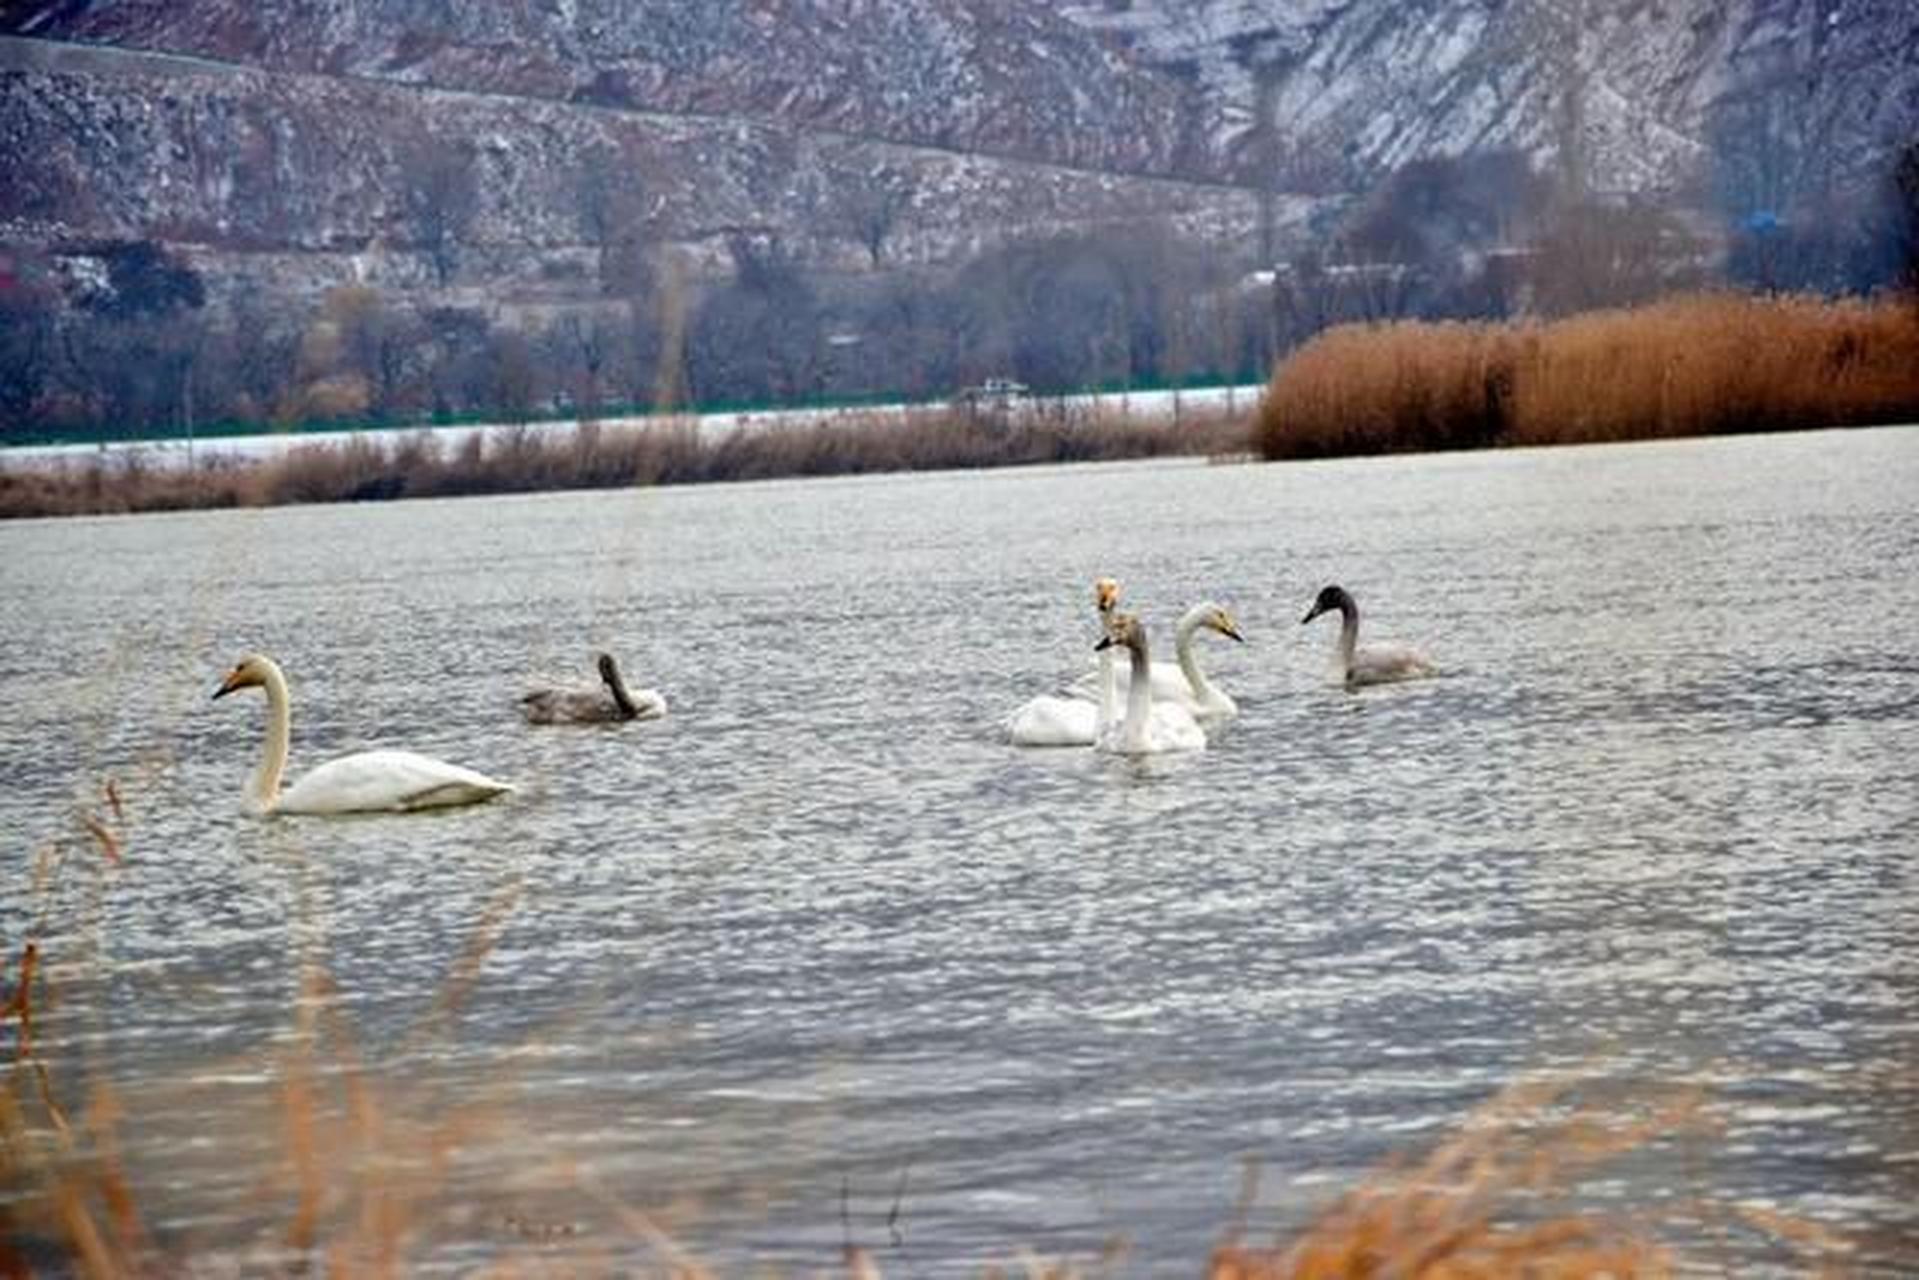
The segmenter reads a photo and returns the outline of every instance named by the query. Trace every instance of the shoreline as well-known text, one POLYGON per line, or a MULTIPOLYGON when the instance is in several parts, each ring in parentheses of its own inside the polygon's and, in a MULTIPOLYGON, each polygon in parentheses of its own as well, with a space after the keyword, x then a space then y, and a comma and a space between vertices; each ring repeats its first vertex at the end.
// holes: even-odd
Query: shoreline
MULTIPOLYGON (((176 466, 197 464, 202 458, 269 459, 308 445, 345 445, 356 441, 389 442, 424 435, 455 445, 475 436, 494 440, 511 434, 564 435, 590 423, 602 429, 641 430, 690 425, 703 437, 715 439, 741 431, 783 430, 888 419, 905 428, 961 414, 948 400, 782 407, 725 408, 677 413, 621 410, 599 414, 448 423, 421 422, 380 425, 270 429, 94 441, 54 441, 0 446, 0 473, 14 464, 34 465, 136 455, 147 461, 176 466)), ((1095 391, 1024 398, 1013 416, 1038 418, 1092 412, 1130 420, 1217 413, 1252 413, 1265 389, 1263 382, 1130 391, 1095 391)))
MULTIPOLYGON (((1747 437, 1919 429, 1919 412, 1908 418, 1873 422, 1769 426, 1681 435, 1501 442, 1466 448, 1418 447, 1274 458, 1262 454, 1251 418, 1186 423, 1175 434, 1171 423, 1133 424, 1096 439, 1104 427, 1079 423, 1062 432, 1023 433, 1014 440, 978 441, 963 433, 959 447, 992 445, 999 456, 964 457, 922 442, 925 455, 882 466, 847 454, 831 436, 875 430, 869 425, 824 424, 781 432, 775 456, 765 457, 750 442, 732 438, 712 449, 704 474, 667 474, 626 480, 573 477, 551 483, 523 483, 521 474, 482 474, 474 485, 407 485, 400 473, 422 447, 417 431, 395 431, 391 440, 305 445, 271 460, 201 458, 192 469, 146 470, 136 453, 58 461, 48 467, 12 471, 0 465, 0 522, 346 503, 509 496, 968 471, 989 471, 1106 462, 1184 461, 1227 464, 1319 464, 1425 456, 1435 459, 1633 445, 1679 445, 1747 437), (334 496, 284 496, 270 491, 277 485, 336 487, 350 481, 357 490, 334 496), (37 495, 48 509, 29 509, 37 495), (24 491, 43 481, 36 496, 24 491)), ((652 444, 670 450, 683 441, 622 439, 632 428, 611 428, 611 441, 579 441, 571 423, 566 433, 550 433, 536 448, 548 458, 575 459, 604 445, 615 451, 652 444)), ((509 471, 508 460, 494 457, 490 464, 509 471)))
POLYGON ((1247 455, 1277 461, 1895 426, 1919 422, 1919 307, 1909 298, 1859 300, 1697 294, 1544 322, 1404 322, 1331 328, 1280 362, 1263 392, 1236 386, 1021 400, 975 408, 925 404, 483 425, 0 449, 0 519, 638 487, 877 473, 975 469, 1158 457, 1247 455))
POLYGON ((1012 415, 845 413, 797 425, 738 425, 717 430, 689 419, 654 420, 641 427, 572 422, 557 428, 477 427, 450 438, 419 430, 354 434, 336 442, 289 437, 269 456, 202 451, 189 469, 180 458, 157 462, 140 448, 57 457, 30 466, 9 466, 0 454, 0 520, 603 489, 887 473, 985 469, 1090 461, 1250 454, 1250 409, 1232 412, 1182 408, 1180 415, 1040 406, 1012 415))

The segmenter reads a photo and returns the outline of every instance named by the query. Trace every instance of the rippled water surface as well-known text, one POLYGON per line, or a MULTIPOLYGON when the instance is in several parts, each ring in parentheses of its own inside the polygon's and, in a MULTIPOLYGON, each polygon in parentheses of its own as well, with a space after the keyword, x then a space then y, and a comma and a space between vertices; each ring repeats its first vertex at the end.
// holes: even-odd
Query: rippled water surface
POLYGON ((1235 1216, 1245 1160, 1258 1160, 1257 1225, 1294 1226, 1384 1155, 1433 1141, 1509 1080, 1563 1071, 1707 1084, 1720 1131, 1629 1164, 1611 1192, 1642 1207, 1696 1197, 1780 1208, 1856 1235, 1892 1270, 1919 1260, 1919 654, 1919 429, 1273 466, 1162 464, 18 524, 0 527, 6 945, 39 936, 61 997, 46 1050, 67 1074, 113 1080, 155 1224, 172 1241, 241 1243, 278 1211, 271 1070, 292 1035, 302 972, 325 971, 338 994, 336 1037, 428 1118, 471 1102, 518 1136, 428 1225, 425 1256, 459 1268, 539 1234, 619 1228, 614 1202, 653 1212, 689 1250, 723 1265, 831 1266, 849 1238, 900 1275, 973 1267, 1024 1248, 1085 1258, 1120 1238, 1134 1274, 1191 1273, 1235 1216), (996 719, 1082 668, 1096 636, 1089 581, 1113 573, 1169 657, 1171 620, 1200 597, 1231 607, 1248 643, 1203 638, 1203 658, 1243 711, 1200 755, 1143 761, 1005 746, 996 719), (224 667, 250 648, 277 654, 294 685, 294 771, 360 745, 407 745, 517 781, 504 803, 434 816, 257 820, 239 805, 265 718, 257 696, 207 701, 224 667), (586 679, 598 647, 673 701, 669 720, 608 730, 527 729, 516 696, 540 678, 586 679), (1317 588, 1338 580, 1360 598, 1368 634, 1414 641, 1445 669, 1440 679, 1349 695, 1328 677, 1335 622, 1298 623, 1317 588), (74 824, 111 777, 126 805, 116 866, 74 824), (562 1159, 576 1196, 536 1176, 562 1159))

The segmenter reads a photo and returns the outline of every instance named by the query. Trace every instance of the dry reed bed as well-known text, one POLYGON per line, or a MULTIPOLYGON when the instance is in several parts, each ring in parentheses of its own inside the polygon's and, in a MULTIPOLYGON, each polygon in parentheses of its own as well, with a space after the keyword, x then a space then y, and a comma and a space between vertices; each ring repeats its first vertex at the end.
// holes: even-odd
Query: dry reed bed
POLYGON ((452 448, 428 432, 365 435, 340 444, 296 445, 281 457, 253 463, 213 457, 192 469, 151 466, 133 454, 49 467, 0 469, 0 518, 132 512, 677 484, 908 470, 962 469, 1243 450, 1245 424, 1222 414, 1152 421, 1090 411, 1025 414, 1009 422, 960 414, 918 415, 870 414, 804 426, 760 428, 704 439, 690 424, 668 420, 636 427, 605 427, 587 422, 570 431, 508 431, 468 437, 452 448))
POLYGON ((1403 323, 1338 327, 1307 344, 1277 368, 1259 410, 1255 446, 1270 459, 1514 445, 1577 443, 1919 421, 1919 306, 1903 302, 1705 294, 1534 324, 1403 323))

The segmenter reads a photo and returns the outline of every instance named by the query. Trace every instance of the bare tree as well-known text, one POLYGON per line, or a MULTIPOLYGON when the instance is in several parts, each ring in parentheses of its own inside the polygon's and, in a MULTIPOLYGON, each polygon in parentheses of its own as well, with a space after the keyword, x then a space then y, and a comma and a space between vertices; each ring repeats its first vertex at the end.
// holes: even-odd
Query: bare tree
POLYGON ((881 267, 887 243, 904 214, 911 208, 917 189, 916 181, 908 171, 879 163, 866 170, 840 176, 836 184, 834 199, 840 216, 851 228, 857 240, 868 254, 871 267, 881 267))
POLYGON ((927 281, 896 275, 885 278, 876 295, 868 299, 856 322, 863 337, 861 348, 869 381, 866 390, 895 392, 920 397, 949 393, 962 383, 961 368, 968 353, 983 355, 968 322, 975 318, 961 297, 952 289, 933 287, 927 281))
POLYGON ((444 288, 457 270, 464 240, 478 207, 478 192, 472 150, 467 144, 448 145, 435 142, 418 148, 408 160, 402 177, 405 218, 415 243, 427 256, 434 269, 436 282, 444 288))
POLYGON ((421 318, 425 334, 425 377, 432 412, 443 415, 487 403, 492 332, 490 320, 481 311, 441 306, 424 311, 421 318))
POLYGON ((286 319, 283 308, 255 294, 242 294, 232 305, 224 341, 225 376, 229 387, 227 398, 234 416, 248 420, 263 419, 293 378, 299 339, 297 327, 286 319))
POLYGON ((544 333, 544 343, 550 363, 573 398, 575 408, 581 421, 590 421, 598 417, 603 403, 606 373, 615 356, 621 338, 615 322, 606 315, 573 311, 558 318, 544 333))
POLYGON ((742 399, 795 403, 819 392, 826 370, 822 315, 816 291, 775 236, 738 231, 728 238, 735 265, 735 280, 705 296, 695 315, 687 339, 687 366, 693 389, 701 398, 742 399))
POLYGON ((26 429, 37 419, 56 353, 56 296, 52 289, 21 278, 10 270, 6 287, 0 287, 0 433, 12 434, 26 429))
POLYGON ((1895 167, 1893 182, 1896 198, 1894 217, 1896 248, 1899 261, 1899 279, 1915 307, 1919 309, 1919 141, 1912 141, 1901 148, 1895 167))
POLYGON ((91 317, 68 327, 64 334, 63 380, 72 394, 97 406, 95 416, 115 434, 124 435, 135 429, 186 428, 192 415, 193 378, 206 347, 207 327, 199 313, 186 312, 163 317, 152 314, 118 317, 91 317))
POLYGON ((647 292, 653 285, 649 256, 650 222, 644 183, 632 161, 616 147, 595 147, 584 156, 577 180, 580 228, 585 239, 596 249, 598 278, 604 294, 629 298, 647 292))
POLYGON ((687 332, 689 321, 689 270, 682 256, 673 253, 666 258, 662 283, 657 293, 657 308, 651 324, 637 302, 628 303, 630 349, 636 361, 635 388, 646 385, 641 376, 651 367, 651 403, 657 412, 672 412, 688 399, 687 332))
POLYGON ((369 413, 377 420, 388 421, 417 406, 419 376, 418 359, 426 335, 416 316, 406 308, 393 306, 370 286, 348 286, 330 292, 322 312, 338 332, 340 367, 366 382, 369 413))
POLYGON ((1650 207, 1590 203, 1560 208, 1538 238, 1530 262, 1533 295, 1540 312, 1550 315, 1642 302, 1676 286, 1694 282, 1701 253, 1694 237, 1674 218, 1650 207))
POLYGON ((1270 347, 1264 354, 1264 364, 1270 365, 1277 355, 1323 329, 1334 320, 1333 285, 1328 275, 1323 251, 1309 246, 1288 262, 1274 265, 1271 287, 1270 347))
POLYGON ((526 335, 512 329, 501 329, 494 332, 490 341, 489 361, 491 368, 488 407, 515 423, 525 423, 531 416, 541 394, 539 367, 526 335))
POLYGON ((63 378, 75 395, 98 404, 100 414, 122 432, 130 428, 185 425, 192 415, 193 378, 206 345, 206 325, 200 313, 206 297, 197 271, 158 243, 146 240, 101 245, 95 250, 107 268, 107 287, 83 299, 79 316, 63 330, 63 378))

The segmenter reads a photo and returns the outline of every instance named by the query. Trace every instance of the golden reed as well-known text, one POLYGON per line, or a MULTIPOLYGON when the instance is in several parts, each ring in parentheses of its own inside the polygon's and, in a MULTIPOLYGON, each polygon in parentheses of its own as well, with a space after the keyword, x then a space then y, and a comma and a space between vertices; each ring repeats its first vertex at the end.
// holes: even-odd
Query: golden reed
POLYGON ((1676 297, 1640 307, 1587 313, 1545 323, 1400 323, 1338 326, 1306 344, 1275 369, 1255 425, 1255 446, 1268 459, 1518 445, 1577 443, 1919 421, 1919 307, 1909 302, 1744 296, 1712 293, 1676 297))

